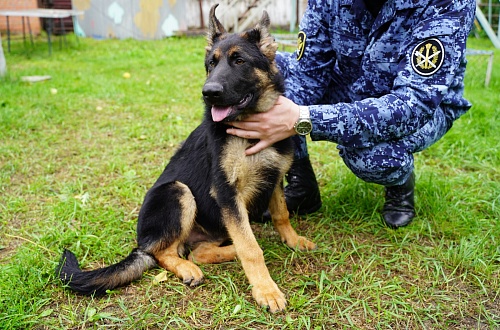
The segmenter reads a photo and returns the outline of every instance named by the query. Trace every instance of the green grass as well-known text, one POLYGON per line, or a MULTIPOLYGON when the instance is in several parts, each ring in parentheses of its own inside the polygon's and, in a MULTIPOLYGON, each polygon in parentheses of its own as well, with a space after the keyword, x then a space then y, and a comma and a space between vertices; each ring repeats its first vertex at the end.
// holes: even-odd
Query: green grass
MULTIPOLYGON (((500 327, 500 199, 500 51, 496 50, 493 74, 489 88, 482 87, 486 62, 479 57, 471 58, 466 81, 466 96, 475 104, 440 142, 416 156, 417 190, 417 218, 409 227, 395 231, 384 227, 379 213, 383 202, 383 187, 361 182, 345 167, 332 143, 310 143, 311 156, 321 187, 324 204, 319 213, 291 220, 297 231, 313 239, 320 246, 315 252, 299 253, 281 244, 271 225, 253 225, 272 276, 286 294, 289 304, 285 313, 271 315, 257 306, 251 297, 248 284, 238 262, 201 266, 208 280, 201 286, 191 290, 171 274, 168 281, 155 286, 152 279, 162 270, 154 269, 146 273, 141 280, 98 299, 81 297, 63 289, 53 272, 63 248, 69 248, 76 253, 84 267, 92 268, 116 262, 128 254, 135 245, 136 217, 146 191, 154 182, 178 144, 201 121, 204 38, 170 39, 151 42, 79 39, 79 43, 70 38, 70 46, 60 50, 56 44, 52 56, 48 56, 45 41, 37 40, 34 50, 19 40, 13 42, 11 54, 6 54, 9 75, 0 82, 0 329, 69 329, 121 327, 127 329, 151 328, 214 329, 239 328, 262 329, 417 329, 492 329, 500 327), (21 75, 51 75, 51 80, 33 84, 21 83, 21 75), (131 74, 130 80, 122 77, 124 71, 131 74)), ((487 40, 470 39, 470 48, 491 49, 487 40)))

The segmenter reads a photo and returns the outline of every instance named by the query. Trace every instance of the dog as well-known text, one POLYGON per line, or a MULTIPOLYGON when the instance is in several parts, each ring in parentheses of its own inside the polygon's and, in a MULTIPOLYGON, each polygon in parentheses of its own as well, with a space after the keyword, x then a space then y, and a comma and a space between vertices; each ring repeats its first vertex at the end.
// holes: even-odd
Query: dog
POLYGON ((284 82, 275 62, 275 55, 278 45, 268 31, 270 20, 265 10, 256 27, 241 33, 227 33, 215 15, 216 5, 210 9, 205 61, 206 79, 202 90, 205 112, 203 121, 180 146, 156 182, 146 195, 138 216, 137 233, 138 246, 122 261, 107 267, 89 271, 82 271, 74 254, 68 250, 64 251, 56 271, 64 284, 81 294, 100 295, 107 291, 130 283, 141 278, 144 271, 157 266, 172 272, 188 286, 200 285, 205 278, 196 263, 218 263, 239 259, 252 289, 252 294, 257 303, 273 312, 285 310, 286 298, 271 277, 265 263, 263 255, 250 226, 250 220, 259 218, 269 208, 273 223, 283 242, 293 249, 312 250, 317 246, 304 237, 298 235, 290 223, 283 190, 283 176, 290 168, 293 158, 293 146, 290 139, 286 139, 252 156, 245 156, 245 150, 257 142, 226 134, 227 122, 242 120, 249 114, 267 111, 284 91, 284 82))

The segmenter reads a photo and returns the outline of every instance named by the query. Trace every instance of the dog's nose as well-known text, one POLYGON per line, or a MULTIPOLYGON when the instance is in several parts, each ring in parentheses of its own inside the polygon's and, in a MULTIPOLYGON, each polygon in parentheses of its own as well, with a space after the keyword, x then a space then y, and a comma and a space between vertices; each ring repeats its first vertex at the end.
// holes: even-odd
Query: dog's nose
POLYGON ((223 92, 223 87, 220 83, 214 82, 208 82, 203 86, 202 93, 203 95, 206 100, 211 100, 213 101, 218 99, 222 96, 223 92))

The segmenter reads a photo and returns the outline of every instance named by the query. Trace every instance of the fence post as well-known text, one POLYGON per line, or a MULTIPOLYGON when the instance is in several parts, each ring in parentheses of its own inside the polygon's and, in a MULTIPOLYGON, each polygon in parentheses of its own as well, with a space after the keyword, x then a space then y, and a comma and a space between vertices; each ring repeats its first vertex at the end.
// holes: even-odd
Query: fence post
POLYGON ((500 38, 498 38, 495 34, 488 21, 484 14, 481 10, 479 6, 476 4, 476 17, 479 22, 496 48, 500 48, 500 38))
POLYGON ((6 66, 6 62, 5 57, 2 46, 1 33, 0 35, 0 77, 1 77, 5 75, 7 70, 6 66))

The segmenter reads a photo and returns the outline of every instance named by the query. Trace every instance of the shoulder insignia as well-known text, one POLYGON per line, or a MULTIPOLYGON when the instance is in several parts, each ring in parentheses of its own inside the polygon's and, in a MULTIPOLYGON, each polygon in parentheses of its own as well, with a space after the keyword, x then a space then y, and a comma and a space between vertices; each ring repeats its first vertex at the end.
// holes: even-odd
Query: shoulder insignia
POLYGON ((444 48, 442 44, 439 40, 435 38, 431 38, 424 41, 417 45, 412 52, 411 56, 411 60, 412 66, 415 72, 423 76, 428 76, 432 75, 437 72, 440 68, 443 62, 444 58, 444 48))
POLYGON ((306 34, 302 31, 301 30, 298 34, 297 45, 297 60, 299 60, 302 58, 305 48, 306 38, 306 34))

